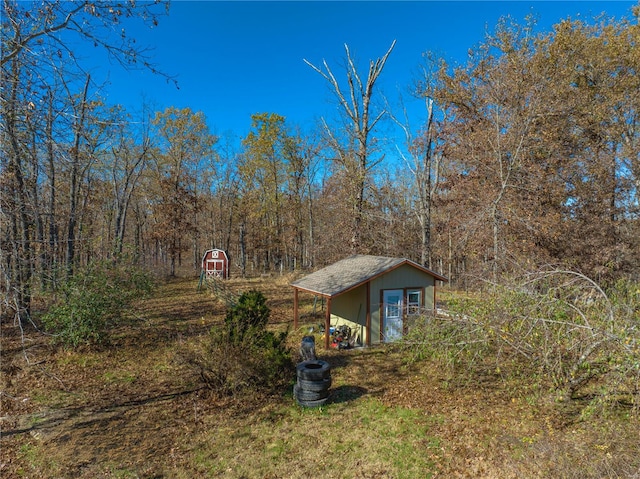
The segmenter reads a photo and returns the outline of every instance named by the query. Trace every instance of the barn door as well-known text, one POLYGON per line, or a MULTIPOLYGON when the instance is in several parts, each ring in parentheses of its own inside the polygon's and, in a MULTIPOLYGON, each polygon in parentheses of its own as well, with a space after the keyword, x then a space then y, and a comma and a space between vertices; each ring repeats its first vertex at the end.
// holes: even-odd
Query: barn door
POLYGON ((224 278, 224 261, 220 259, 208 259, 207 262, 207 273, 215 277, 224 278))
POLYGON ((386 342, 396 341, 402 337, 403 329, 403 302, 404 290, 401 289, 397 290, 383 290, 383 336, 382 340, 386 342))

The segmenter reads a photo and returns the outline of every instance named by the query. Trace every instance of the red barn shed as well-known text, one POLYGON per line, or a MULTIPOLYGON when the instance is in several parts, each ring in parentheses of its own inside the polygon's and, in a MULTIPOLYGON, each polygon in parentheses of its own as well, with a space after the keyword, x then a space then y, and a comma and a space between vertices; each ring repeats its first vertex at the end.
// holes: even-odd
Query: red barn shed
POLYGON ((228 256, 224 250, 216 249, 212 249, 205 252, 202 262, 202 269, 207 277, 213 277, 225 279, 229 278, 229 260, 228 256))

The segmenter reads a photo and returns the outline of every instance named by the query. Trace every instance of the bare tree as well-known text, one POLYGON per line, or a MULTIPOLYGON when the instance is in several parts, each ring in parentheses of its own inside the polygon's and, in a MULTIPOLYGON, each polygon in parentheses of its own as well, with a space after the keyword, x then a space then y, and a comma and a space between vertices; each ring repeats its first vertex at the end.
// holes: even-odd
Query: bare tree
POLYGON ((391 117, 403 131, 407 153, 403 152, 398 148, 399 153, 413 177, 417 197, 416 202, 416 215, 420 226, 421 246, 420 250, 421 264, 428 267, 432 267, 431 226, 431 218, 432 206, 438 185, 442 155, 436 148, 438 140, 437 126, 434 117, 433 98, 427 97, 426 101, 427 118, 419 133, 412 132, 405 109, 405 122, 400 121, 395 116, 391 117))
POLYGON ((134 140, 136 133, 129 124, 129 117, 119 107, 113 110, 114 118, 114 139, 108 160, 108 172, 110 176, 109 180, 112 186, 115 220, 114 218, 113 254, 117 256, 123 253, 128 213, 132 198, 139 183, 140 179, 146 168, 152 146, 149 134, 149 127, 145 110, 138 135, 142 135, 138 143, 134 140))
POLYGON ((87 111, 87 97, 90 80, 90 76, 87 76, 85 86, 78 105, 73 105, 78 109, 74 113, 77 120, 74 124, 74 134, 73 145, 71 149, 70 161, 71 165, 70 178, 69 203, 69 215, 67 225, 66 267, 69 274, 73 274, 73 266, 76 248, 77 207, 79 199, 79 187, 78 182, 85 169, 81 164, 82 153, 81 150, 81 144, 82 138, 87 134, 84 130, 87 111))
POLYGON ((364 82, 358 71, 348 46, 345 44, 347 65, 346 69, 347 83, 347 92, 344 91, 328 64, 324 59, 321 67, 316 66, 305 59, 306 63, 329 82, 339 102, 343 114, 347 120, 346 145, 340 140, 337 130, 330 128, 323 119, 323 123, 331 145, 337 156, 337 160, 346 171, 353 183, 351 248, 354 253, 360 248, 363 218, 365 190, 369 173, 376 164, 371 158, 371 134, 376 125, 387 113, 384 109, 372 115, 371 104, 375 84, 383 70, 387 60, 395 45, 395 39, 382 58, 370 61, 367 78, 364 82))
MULTIPOLYGON (((145 68, 170 78, 158 71, 150 61, 145 49, 128 36, 123 28, 113 28, 125 18, 136 17, 149 25, 156 25, 158 16, 166 12, 167 2, 94 2, 88 1, 68 2, 60 0, 20 2, 13 0, 3 0, 1 4, 0 53, 0 82, 3 86, 0 97, 0 171, 2 199, 0 210, 0 233, 2 240, 0 259, 3 287, 8 293, 7 308, 21 324, 29 317, 32 281, 38 248, 43 248, 44 226, 40 200, 33 194, 39 192, 36 187, 43 178, 37 175, 43 171, 48 175, 49 197, 47 220, 50 226, 50 242, 57 241, 56 223, 66 222, 68 242, 67 261, 73 261, 75 236, 77 230, 76 203, 69 204, 71 212, 67 222, 55 216, 61 209, 55 207, 55 187, 64 187, 55 175, 56 154, 65 150, 76 166, 84 153, 78 147, 85 144, 83 120, 76 119, 72 128, 66 128, 70 102, 74 92, 81 91, 81 108, 73 113, 85 114, 89 84, 84 82, 87 75, 72 47, 76 39, 106 50, 110 57, 126 68, 145 68), (67 87, 64 92, 58 86, 64 83, 67 87), (44 115, 37 122, 34 115, 44 115)), ((76 184, 68 187, 72 198, 78 192, 76 184)), ((41 267, 35 274, 41 274, 47 269, 41 267)), ((69 178, 78 179, 73 173, 69 178)))

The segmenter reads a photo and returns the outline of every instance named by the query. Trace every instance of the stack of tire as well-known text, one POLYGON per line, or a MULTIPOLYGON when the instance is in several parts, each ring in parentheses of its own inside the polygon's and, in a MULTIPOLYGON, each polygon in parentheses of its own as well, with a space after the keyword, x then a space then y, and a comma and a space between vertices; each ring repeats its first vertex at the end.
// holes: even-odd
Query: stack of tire
POLYGON ((297 381, 294 387, 294 397, 299 405, 310 408, 322 406, 327 402, 331 385, 330 365, 325 361, 316 359, 303 361, 297 365, 297 381))

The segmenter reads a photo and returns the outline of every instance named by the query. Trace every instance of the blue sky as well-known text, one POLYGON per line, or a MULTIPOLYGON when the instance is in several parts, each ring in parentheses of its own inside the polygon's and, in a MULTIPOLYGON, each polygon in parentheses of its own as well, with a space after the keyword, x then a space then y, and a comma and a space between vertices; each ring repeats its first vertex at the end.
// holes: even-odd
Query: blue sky
MULTIPOLYGON (((628 16, 635 1, 442 1, 354 1, 287 1, 283 2, 261 1, 173 1, 169 17, 161 17, 159 27, 149 29, 126 25, 128 34, 133 35, 140 44, 153 48, 153 58, 159 68, 177 77, 179 88, 148 72, 128 72, 95 56, 92 72, 94 80, 109 79, 102 93, 110 104, 122 104, 132 111, 140 108, 143 96, 157 111, 172 106, 203 112, 212 131, 220 134, 228 131, 242 138, 249 131, 252 113, 269 112, 285 116, 288 123, 309 130, 322 115, 330 121, 336 114, 334 99, 324 79, 303 62, 303 58, 318 66, 324 58, 338 77, 343 77, 344 43, 348 44, 365 76, 368 61, 382 56, 395 38, 397 42, 379 82, 380 89, 393 104, 401 92, 408 101, 407 89, 416 77, 424 51, 435 51, 452 62, 464 62, 468 49, 481 42, 487 30, 492 31, 501 16, 510 15, 520 22, 530 13, 537 16, 540 30, 547 30, 560 20, 567 17, 588 19, 603 12, 616 17, 628 16)), ((422 109, 414 103, 412 123, 419 124, 422 109)))

